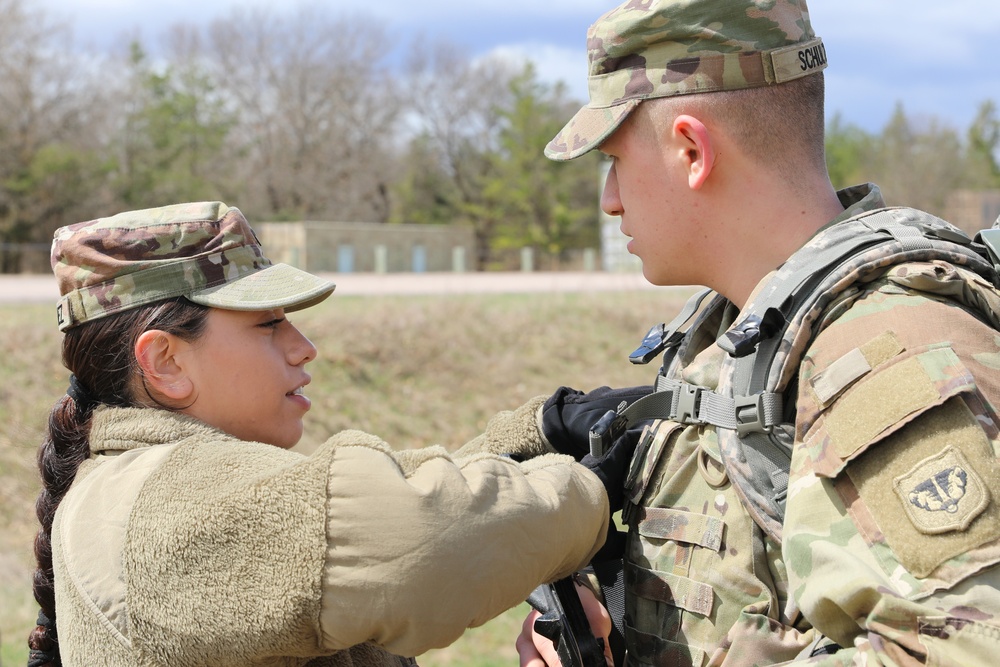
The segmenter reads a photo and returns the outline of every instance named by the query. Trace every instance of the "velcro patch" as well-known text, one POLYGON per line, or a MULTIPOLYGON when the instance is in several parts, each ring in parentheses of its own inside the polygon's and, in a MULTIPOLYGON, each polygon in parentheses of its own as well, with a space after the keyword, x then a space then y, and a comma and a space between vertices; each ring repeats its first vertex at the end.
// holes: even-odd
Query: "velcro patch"
POLYGON ((830 364, 827 368, 816 375, 810 382, 821 407, 826 407, 844 390, 857 380, 867 374, 874 368, 904 351, 903 347, 894 332, 886 331, 868 342, 859 348, 854 348, 830 364))
POLYGON ((894 479, 894 489, 913 525, 920 531, 927 534, 936 534, 965 529, 988 506, 990 499, 989 493, 983 481, 961 451, 949 445, 939 453, 920 462, 908 472, 894 479))
POLYGON ((865 511, 870 514, 885 541, 899 562, 917 578, 927 577, 944 563, 951 562, 953 580, 959 580, 964 567, 967 575, 983 566, 971 558, 966 565, 954 559, 1000 537, 1000 505, 992 501, 989 489, 1000 488, 1000 465, 978 420, 961 397, 953 397, 941 405, 928 410, 902 429, 886 437, 847 465, 846 474, 836 484, 853 484, 865 511))

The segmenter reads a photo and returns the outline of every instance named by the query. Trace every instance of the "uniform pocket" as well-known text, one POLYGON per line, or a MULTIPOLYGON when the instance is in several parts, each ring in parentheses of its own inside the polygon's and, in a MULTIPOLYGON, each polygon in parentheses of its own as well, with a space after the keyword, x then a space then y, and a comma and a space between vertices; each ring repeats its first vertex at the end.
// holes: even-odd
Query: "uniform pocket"
MULTIPOLYGON (((717 553, 721 547, 725 525, 722 520, 713 517, 670 508, 645 508, 637 525, 637 531, 641 537, 657 540, 669 540, 679 544, 679 560, 685 561, 690 557, 691 547, 703 547, 717 553)), ((632 566, 626 570, 626 585, 631 593, 642 598, 665 602, 675 607, 704 616, 710 615, 714 605, 714 592, 711 586, 679 574, 632 566)))

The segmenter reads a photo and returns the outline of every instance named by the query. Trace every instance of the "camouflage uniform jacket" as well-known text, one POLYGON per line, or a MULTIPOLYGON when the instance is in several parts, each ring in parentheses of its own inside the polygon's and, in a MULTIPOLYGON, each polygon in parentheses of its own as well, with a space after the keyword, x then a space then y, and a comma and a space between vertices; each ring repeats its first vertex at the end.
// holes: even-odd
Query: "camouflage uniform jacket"
MULTIPOLYGON (((649 449, 640 462, 634 487, 640 502, 625 509, 630 533, 626 555, 626 634, 630 665, 718 665, 729 667, 785 663, 819 665, 996 665, 1000 657, 1000 530, 1000 476, 997 407, 1000 401, 1000 334, 953 298, 965 285, 954 266, 941 262, 897 264, 873 281, 848 290, 832 302, 799 366, 793 453, 781 544, 766 536, 743 508, 723 468, 716 426, 657 421, 647 434, 649 449)), ((667 371, 669 377, 716 390, 725 353, 714 342, 739 318, 734 305, 717 296, 692 327, 667 371)), ((846 211, 830 224, 884 206, 878 188, 868 185, 839 192, 846 211)))
POLYGON ((603 542, 609 517, 605 491, 598 478, 567 456, 550 454, 519 464, 486 451, 543 454, 535 414, 544 399, 535 399, 513 412, 499 413, 459 459, 439 447, 394 452, 376 437, 356 430, 339 433, 308 456, 268 445, 238 440, 185 415, 147 408, 99 408, 94 412, 90 440, 92 452, 57 511, 52 533, 59 640, 64 666, 200 665, 227 666, 398 667, 409 662, 395 655, 415 655, 456 640, 466 628, 477 626, 524 600, 537 584, 567 575, 585 564, 603 542))

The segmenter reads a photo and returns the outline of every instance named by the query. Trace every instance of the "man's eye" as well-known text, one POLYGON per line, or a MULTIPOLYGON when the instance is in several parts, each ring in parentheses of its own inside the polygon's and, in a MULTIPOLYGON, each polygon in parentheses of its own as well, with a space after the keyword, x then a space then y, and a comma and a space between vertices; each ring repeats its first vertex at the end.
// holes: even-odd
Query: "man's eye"
POLYGON ((273 329, 275 328, 285 321, 285 318, 275 318, 277 319, 270 320, 259 325, 260 327, 273 329))

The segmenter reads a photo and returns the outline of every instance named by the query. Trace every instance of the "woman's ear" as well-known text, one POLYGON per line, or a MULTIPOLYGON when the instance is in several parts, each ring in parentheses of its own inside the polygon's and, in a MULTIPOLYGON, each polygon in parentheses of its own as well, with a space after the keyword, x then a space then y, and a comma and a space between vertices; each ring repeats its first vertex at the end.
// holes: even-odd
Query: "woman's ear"
POLYGON ((193 383, 183 364, 179 362, 178 353, 189 344, 176 336, 160 330, 148 330, 139 336, 135 344, 135 357, 143 374, 147 390, 172 401, 184 402, 191 396, 194 390, 193 383))
POLYGON ((674 135, 681 144, 683 153, 682 158, 688 174, 688 185, 693 190, 699 190, 707 180, 715 165, 715 149, 709 129, 698 119, 685 113, 676 117, 673 124, 674 135))

